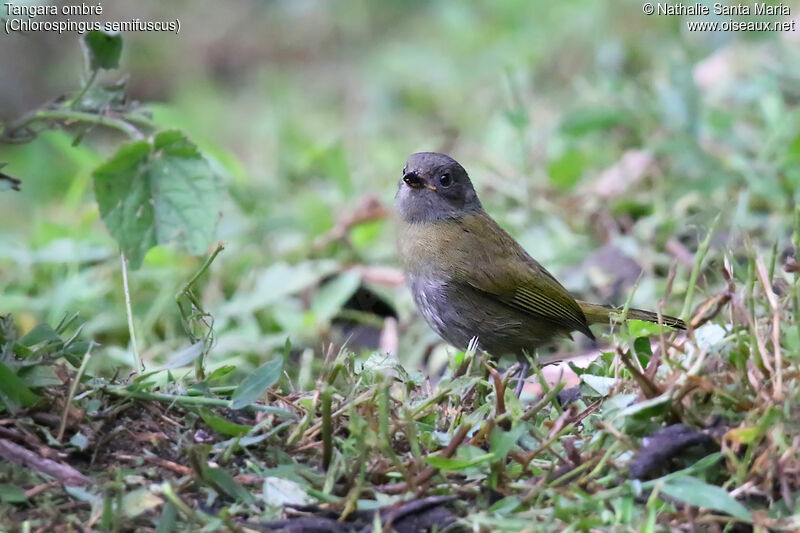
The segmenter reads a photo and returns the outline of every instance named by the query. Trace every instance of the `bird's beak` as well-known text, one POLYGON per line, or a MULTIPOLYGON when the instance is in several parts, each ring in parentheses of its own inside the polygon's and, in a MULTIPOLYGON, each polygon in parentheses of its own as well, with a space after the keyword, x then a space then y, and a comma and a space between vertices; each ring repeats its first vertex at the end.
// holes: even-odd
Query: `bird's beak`
POLYGON ((403 180, 406 184, 408 186, 413 189, 418 189, 427 188, 435 191, 436 187, 428 184, 415 172, 411 171, 403 175, 403 180))

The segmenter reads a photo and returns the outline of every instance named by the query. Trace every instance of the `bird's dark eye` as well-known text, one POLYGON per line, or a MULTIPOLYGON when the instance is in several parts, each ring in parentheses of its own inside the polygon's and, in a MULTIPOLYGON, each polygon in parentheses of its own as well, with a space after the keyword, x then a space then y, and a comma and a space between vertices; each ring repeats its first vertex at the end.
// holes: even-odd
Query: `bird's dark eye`
POLYGON ((449 172, 446 172, 439 176, 439 182, 442 187, 449 187, 452 183, 452 178, 449 172))

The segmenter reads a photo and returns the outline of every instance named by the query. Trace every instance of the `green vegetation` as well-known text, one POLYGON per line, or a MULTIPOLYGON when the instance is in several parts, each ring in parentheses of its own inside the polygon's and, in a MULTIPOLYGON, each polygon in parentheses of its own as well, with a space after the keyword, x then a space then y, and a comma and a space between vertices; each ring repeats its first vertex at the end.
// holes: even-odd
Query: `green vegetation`
POLYGON ((800 57, 795 33, 688 33, 681 17, 643 16, 640 4, 628 2, 346 2, 284 2, 229 5, 199 1, 184 13, 151 1, 133 3, 142 20, 181 18, 181 34, 61 35, 55 52, 44 36, 2 36, 9 52, 0 65, 16 82, 0 82, 0 168, 22 184, 0 178, 0 529, 14 531, 314 531, 460 531, 796 531, 800 526, 800 286, 797 250, 800 246, 800 57), (568 367, 580 393, 550 378, 548 367, 536 369, 539 383, 518 399, 502 371, 512 363, 447 350, 420 320, 397 272, 390 202, 406 156, 421 149, 449 152, 468 168, 487 210, 578 296, 679 314, 693 325, 685 336, 637 321, 598 334, 599 347, 563 342, 541 357, 599 353, 596 360, 568 367), (43 67, 33 75, 8 60, 23 54, 43 67))

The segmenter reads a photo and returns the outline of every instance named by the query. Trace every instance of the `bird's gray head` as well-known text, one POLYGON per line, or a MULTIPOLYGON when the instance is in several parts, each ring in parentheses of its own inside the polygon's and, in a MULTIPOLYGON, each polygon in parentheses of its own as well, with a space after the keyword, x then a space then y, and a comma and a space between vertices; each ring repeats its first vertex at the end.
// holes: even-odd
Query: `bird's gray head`
POLYGON ((422 223, 457 217, 483 209, 466 171, 457 161, 446 155, 433 152, 414 153, 408 158, 396 196, 396 208, 401 218, 410 223, 422 223))

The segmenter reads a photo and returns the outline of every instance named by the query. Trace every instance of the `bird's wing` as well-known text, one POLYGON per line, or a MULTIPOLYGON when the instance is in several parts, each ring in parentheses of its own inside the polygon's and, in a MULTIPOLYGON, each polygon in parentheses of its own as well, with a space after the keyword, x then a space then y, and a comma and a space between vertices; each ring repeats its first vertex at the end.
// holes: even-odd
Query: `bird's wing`
POLYGON ((573 297, 551 274, 534 259, 486 213, 482 212, 459 219, 458 252, 471 255, 473 259, 468 263, 475 268, 455 272, 453 281, 466 284, 489 295, 515 309, 571 330, 576 330, 594 339, 583 312, 573 297), (488 231, 486 225, 493 226, 493 231, 488 231))

